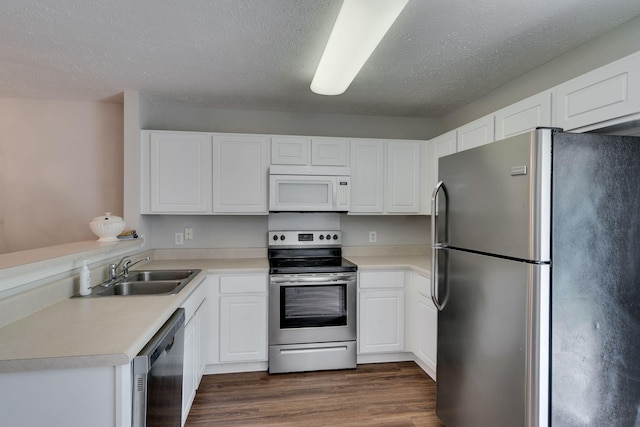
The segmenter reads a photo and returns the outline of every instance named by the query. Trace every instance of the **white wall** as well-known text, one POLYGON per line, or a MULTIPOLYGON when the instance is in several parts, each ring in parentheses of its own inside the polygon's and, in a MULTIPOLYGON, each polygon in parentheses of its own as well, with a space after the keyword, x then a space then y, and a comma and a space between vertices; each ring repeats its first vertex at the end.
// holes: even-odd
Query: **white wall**
POLYGON ((387 138, 396 139, 428 139, 440 133, 440 122, 436 119, 378 116, 297 113, 292 112, 235 110, 227 110, 171 104, 164 104, 151 101, 150 117, 146 124, 146 129, 246 133, 355 137, 387 138))
MULTIPOLYGON (((268 216, 170 216, 154 215, 145 217, 150 227, 151 240, 147 243, 154 248, 170 249, 217 248, 263 248, 267 246, 268 216), (184 232, 185 227, 193 228, 194 240, 184 241, 184 245, 175 245, 175 232, 184 232)), ((341 214, 339 220, 343 238, 343 246, 385 246, 408 245, 427 245, 430 239, 429 224, 430 217, 424 216, 360 216, 341 214), (369 231, 377 231, 377 241, 374 245, 368 241, 369 231)))
POLYGON ((548 89, 604 65, 638 51, 640 47, 640 16, 627 22, 594 39, 558 58, 512 81, 488 94, 453 112, 443 117, 442 122, 442 133, 455 128, 533 95, 548 89))
POLYGON ((89 221, 109 210, 116 215, 122 215, 123 163, 122 159, 123 105, 115 103, 85 102, 0 98, 0 254, 96 238, 89 229, 89 221))

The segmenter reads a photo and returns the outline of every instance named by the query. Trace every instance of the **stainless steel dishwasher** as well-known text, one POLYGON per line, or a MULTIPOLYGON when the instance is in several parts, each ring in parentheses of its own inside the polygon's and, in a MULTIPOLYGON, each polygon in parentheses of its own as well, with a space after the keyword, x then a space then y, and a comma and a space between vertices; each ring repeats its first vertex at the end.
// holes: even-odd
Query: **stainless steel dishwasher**
POLYGON ((184 336, 184 326, 185 318, 184 309, 179 308, 133 360, 133 394, 132 427, 148 427, 155 426, 181 427, 182 399, 184 336))

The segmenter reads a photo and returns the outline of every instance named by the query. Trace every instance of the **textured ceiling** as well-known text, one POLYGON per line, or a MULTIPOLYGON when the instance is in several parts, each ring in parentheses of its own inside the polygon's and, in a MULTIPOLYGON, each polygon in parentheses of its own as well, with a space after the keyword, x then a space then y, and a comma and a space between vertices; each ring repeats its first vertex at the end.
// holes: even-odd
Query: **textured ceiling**
POLYGON ((333 98, 314 94, 308 88, 342 0, 56 0, 2 0, 0 7, 0 96, 94 100, 110 99, 126 90, 139 90, 159 99, 220 108, 341 113, 424 117, 437 117, 449 112, 640 14, 639 0, 411 0, 385 38, 345 94, 333 98))

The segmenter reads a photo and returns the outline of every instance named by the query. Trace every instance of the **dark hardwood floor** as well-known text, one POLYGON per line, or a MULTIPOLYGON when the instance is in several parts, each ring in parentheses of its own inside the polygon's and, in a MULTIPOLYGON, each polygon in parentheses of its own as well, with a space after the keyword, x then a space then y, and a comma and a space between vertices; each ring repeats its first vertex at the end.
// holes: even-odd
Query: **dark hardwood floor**
POLYGON ((270 375, 266 372, 208 375, 203 377, 185 427, 220 426, 416 426, 444 427, 435 415, 435 383, 413 362, 392 363, 360 365, 354 370, 326 371, 270 375))

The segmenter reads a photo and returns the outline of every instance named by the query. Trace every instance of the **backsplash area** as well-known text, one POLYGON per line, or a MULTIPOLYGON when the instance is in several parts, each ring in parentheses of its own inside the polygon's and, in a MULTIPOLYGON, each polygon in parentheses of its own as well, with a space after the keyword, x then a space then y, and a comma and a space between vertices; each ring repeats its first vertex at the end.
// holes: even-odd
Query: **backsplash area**
POLYGON ((308 230, 320 228, 336 228, 342 231, 343 247, 354 246, 383 246, 428 245, 430 241, 429 216, 357 215, 350 215, 334 213, 273 213, 268 216, 146 216, 149 227, 149 236, 144 236, 149 247, 159 249, 208 249, 241 248, 267 248, 267 231, 281 229, 299 229, 308 230), (193 228, 193 240, 183 240, 183 245, 175 245, 175 233, 183 233, 185 228, 193 228), (375 231, 377 236, 376 243, 369 243, 369 231, 375 231))

